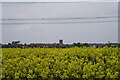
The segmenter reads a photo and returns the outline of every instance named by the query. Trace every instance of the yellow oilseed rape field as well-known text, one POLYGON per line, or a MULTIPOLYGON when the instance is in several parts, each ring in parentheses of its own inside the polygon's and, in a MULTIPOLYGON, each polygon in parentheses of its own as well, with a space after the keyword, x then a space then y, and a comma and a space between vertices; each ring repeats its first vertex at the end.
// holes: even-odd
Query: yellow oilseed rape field
POLYGON ((5 79, 13 80, 18 78, 22 80, 32 79, 45 80, 66 80, 84 79, 82 78, 94 80, 99 78, 103 80, 108 79, 120 79, 120 54, 118 48, 105 47, 101 48, 94 48, 86 47, 82 48, 76 47, 72 47, 74 48, 26 48, 22 49, 18 48, 2 48, 2 78, 5 79))

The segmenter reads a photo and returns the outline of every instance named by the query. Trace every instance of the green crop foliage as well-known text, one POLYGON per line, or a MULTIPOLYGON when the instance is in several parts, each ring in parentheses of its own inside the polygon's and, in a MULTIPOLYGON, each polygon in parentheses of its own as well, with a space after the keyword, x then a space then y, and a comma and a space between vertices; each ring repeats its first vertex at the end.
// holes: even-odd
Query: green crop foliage
POLYGON ((93 48, 87 47, 81 48, 75 47, 73 48, 27 48, 23 49, 17 48, 3 48, 2 51, 2 78, 5 79, 12 79, 10 80, 18 79, 18 78, 22 80, 30 79, 31 78, 43 80, 60 80, 60 79, 64 80, 69 79, 67 80, 81 79, 83 78, 93 80, 98 78, 104 80, 104 79, 108 79, 109 80, 110 78, 115 79, 120 79, 120 56, 119 51, 117 47, 115 48, 108 47, 100 48, 93 48))

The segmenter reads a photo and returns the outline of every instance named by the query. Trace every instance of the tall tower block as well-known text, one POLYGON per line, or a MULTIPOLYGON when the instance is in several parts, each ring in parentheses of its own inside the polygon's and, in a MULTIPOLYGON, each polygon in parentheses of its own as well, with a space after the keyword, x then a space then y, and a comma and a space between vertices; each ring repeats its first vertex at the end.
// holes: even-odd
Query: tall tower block
POLYGON ((59 40, 59 46, 60 48, 64 47, 63 40, 59 40))
POLYGON ((63 45, 63 40, 59 40, 59 45, 63 45))

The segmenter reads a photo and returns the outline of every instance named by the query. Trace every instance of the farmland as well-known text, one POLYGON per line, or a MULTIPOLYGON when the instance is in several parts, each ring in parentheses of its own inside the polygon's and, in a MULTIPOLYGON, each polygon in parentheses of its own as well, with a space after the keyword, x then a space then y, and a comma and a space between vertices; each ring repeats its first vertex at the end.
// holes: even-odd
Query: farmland
POLYGON ((114 48, 110 47, 97 48, 85 47, 82 48, 78 47, 75 47, 71 48, 23 48, 25 49, 17 48, 3 48, 2 51, 2 78, 6 79, 10 79, 12 80, 16 78, 23 79, 21 80, 25 79, 25 80, 30 78, 41 79, 43 80, 44 79, 58 80, 63 79, 79 79, 83 78, 88 79, 94 79, 98 78, 103 79, 116 78, 120 78, 120 55, 118 49, 118 47, 114 48))

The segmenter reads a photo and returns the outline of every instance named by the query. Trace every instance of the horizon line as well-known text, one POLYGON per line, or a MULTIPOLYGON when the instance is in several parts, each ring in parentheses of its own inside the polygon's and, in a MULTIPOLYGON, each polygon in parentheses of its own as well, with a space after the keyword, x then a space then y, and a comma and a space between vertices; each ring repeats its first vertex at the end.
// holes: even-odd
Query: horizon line
MULTIPOLYGON (((74 42, 72 43, 73 42, 67 43, 66 42, 63 44, 70 44, 79 43, 83 43, 96 44, 105 44, 109 42, 74 42)), ((29 43, 30 42, 26 43, 27 44, 56 44, 60 42, 31 42, 29 43)), ((9 42, 5 43, 0 43, 1 44, 6 44, 11 43, 13 42, 9 42)), ((21 44, 25 44, 25 43, 26 42, 21 42, 21 44)), ((110 42, 111 43, 120 43, 118 42, 110 42)))

